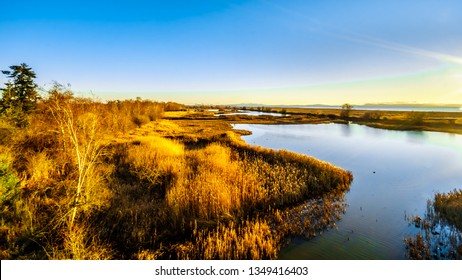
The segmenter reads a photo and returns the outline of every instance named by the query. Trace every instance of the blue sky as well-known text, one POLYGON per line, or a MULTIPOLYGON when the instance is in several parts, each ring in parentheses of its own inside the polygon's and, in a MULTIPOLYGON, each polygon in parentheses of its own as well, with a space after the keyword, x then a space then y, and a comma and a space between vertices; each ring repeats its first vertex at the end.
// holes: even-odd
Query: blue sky
POLYGON ((80 94, 92 93, 103 99, 115 99, 140 97, 165 101, 170 100, 189 104, 204 103, 326 104, 390 102, 443 103, 462 103, 462 1, 446 0, 359 0, 343 1, 277 0, 131 1, 5 1, 0 18, 0 70, 25 61, 38 73, 37 83, 46 88, 53 81, 71 84, 74 91, 80 94))

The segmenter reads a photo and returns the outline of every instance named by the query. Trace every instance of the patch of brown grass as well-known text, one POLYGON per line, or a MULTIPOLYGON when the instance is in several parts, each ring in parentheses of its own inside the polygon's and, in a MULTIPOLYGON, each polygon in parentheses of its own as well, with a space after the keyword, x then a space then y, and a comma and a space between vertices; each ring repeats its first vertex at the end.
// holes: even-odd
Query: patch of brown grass
POLYGON ((246 221, 239 225, 232 222, 226 225, 221 224, 215 229, 211 231, 201 231, 196 234, 194 242, 194 259, 218 259, 222 260, 243 259, 251 259, 255 260, 268 259, 276 259, 281 245, 279 240, 280 236, 274 232, 266 221, 258 219, 254 221, 246 221))
POLYGON ((462 231, 462 190, 454 190, 446 194, 437 193, 435 196, 435 200, 434 205, 436 211, 449 222, 457 227, 462 231))
POLYGON ((110 245, 102 242, 92 232, 93 229, 81 223, 73 227, 70 232, 65 235, 62 249, 58 249, 54 248, 50 255, 51 259, 90 260, 107 260, 113 258, 113 253, 110 245))
POLYGON ((316 232, 327 226, 330 222, 316 222, 320 219, 332 221, 337 218, 327 196, 330 192, 345 192, 352 180, 351 174, 324 162, 285 151, 276 151, 248 146, 232 131, 229 123, 216 119, 208 122, 209 115, 198 112, 192 117, 182 113, 169 113, 171 120, 158 120, 164 109, 174 109, 180 105, 172 103, 164 104, 144 101, 140 99, 103 104, 92 100, 76 98, 60 89, 53 89, 49 98, 41 102, 29 128, 11 133, 11 143, 1 145, 2 180, 10 187, 2 189, 2 211, 0 227, 0 256, 5 258, 100 259, 114 258, 131 259, 185 258, 230 259, 275 259, 285 235, 302 234, 301 227, 316 232), (298 212, 313 214, 299 217, 289 210, 303 203, 322 197, 322 202, 298 212), (142 118, 144 123, 133 122, 133 116, 142 118), (11 196, 4 195, 12 189, 11 196))

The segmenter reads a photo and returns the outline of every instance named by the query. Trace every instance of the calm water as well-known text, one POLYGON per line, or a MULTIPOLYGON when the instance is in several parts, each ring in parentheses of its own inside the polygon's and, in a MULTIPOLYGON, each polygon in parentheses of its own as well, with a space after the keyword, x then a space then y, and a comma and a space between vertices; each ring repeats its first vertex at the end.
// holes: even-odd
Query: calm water
MULTIPOLYGON (((360 110, 374 110, 397 111, 408 111, 431 112, 462 112, 462 107, 458 106, 417 106, 407 105, 397 106, 389 105, 391 106, 383 105, 354 105, 353 108, 360 110)), ((300 108, 321 109, 341 109, 341 106, 334 106, 320 105, 318 106, 300 106, 300 108)))
POLYGON ((237 124, 234 128, 252 131, 252 135, 242 137, 248 143, 276 149, 284 149, 309 155, 330 162, 353 172, 354 178, 350 191, 346 196, 347 212, 338 224, 338 229, 331 230, 309 241, 295 240, 281 252, 281 259, 404 259, 403 237, 411 234, 414 230, 405 219, 405 214, 424 215, 427 200, 433 197, 435 192, 446 192, 456 188, 462 188, 462 136, 447 133, 427 132, 407 132, 376 129, 358 125, 327 124, 313 125, 257 125, 237 124))
POLYGON ((271 116, 285 116, 285 114, 270 112, 253 111, 243 110, 238 110, 238 112, 229 113, 217 114, 217 116, 225 116, 238 115, 257 116, 266 116, 264 115, 271 116))

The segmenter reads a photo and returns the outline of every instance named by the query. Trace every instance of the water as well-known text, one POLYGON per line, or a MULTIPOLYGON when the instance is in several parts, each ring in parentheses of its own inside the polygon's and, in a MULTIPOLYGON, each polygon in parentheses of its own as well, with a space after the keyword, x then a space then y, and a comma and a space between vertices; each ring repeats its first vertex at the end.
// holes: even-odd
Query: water
MULTIPOLYGON (((430 112, 462 112, 462 107, 458 106, 423 106, 401 105, 354 105, 352 109, 363 110, 371 110, 394 111, 409 111, 430 112)), ((311 106, 301 106, 298 108, 319 109, 342 109, 342 106, 316 105, 311 106)))
POLYGON ((277 113, 271 112, 251 111, 245 110, 238 110, 238 112, 229 113, 217 114, 215 115, 220 116, 227 116, 238 115, 257 116, 286 116, 286 114, 277 113))
POLYGON ((405 250, 402 239, 416 231, 405 219, 405 215, 424 215, 427 200, 432 198, 436 192, 447 192, 456 188, 462 188, 462 136, 447 133, 399 131, 377 129, 353 124, 285 125, 268 125, 236 124, 234 128, 252 131, 252 135, 242 137, 247 143, 277 149, 284 149, 309 155, 334 164, 353 172, 354 180, 346 197, 348 205, 347 212, 337 224, 339 229, 329 231, 320 236, 308 241, 296 240, 282 250, 280 257, 284 259, 401 259, 405 257, 405 250))

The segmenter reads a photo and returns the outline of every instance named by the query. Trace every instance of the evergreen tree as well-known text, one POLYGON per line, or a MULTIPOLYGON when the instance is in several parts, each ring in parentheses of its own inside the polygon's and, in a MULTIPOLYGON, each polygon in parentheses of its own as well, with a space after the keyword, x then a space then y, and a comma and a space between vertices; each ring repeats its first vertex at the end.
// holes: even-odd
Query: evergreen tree
POLYGON ((15 65, 8 67, 12 70, 1 71, 10 79, 5 84, 5 88, 1 88, 2 94, 2 98, 0 101, 0 113, 5 115, 18 126, 22 127, 28 125, 28 115, 36 108, 36 104, 39 97, 37 90, 37 86, 34 81, 36 74, 27 64, 23 63, 20 65, 15 65))

